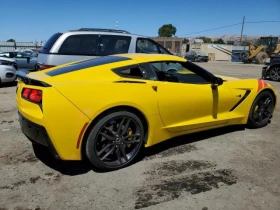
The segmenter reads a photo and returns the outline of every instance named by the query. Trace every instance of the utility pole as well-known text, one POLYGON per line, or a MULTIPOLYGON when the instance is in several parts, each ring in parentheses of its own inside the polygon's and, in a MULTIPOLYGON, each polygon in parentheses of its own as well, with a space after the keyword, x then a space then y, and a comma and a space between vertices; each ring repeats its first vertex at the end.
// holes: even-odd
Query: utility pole
POLYGON ((242 29, 241 31, 240 44, 241 45, 243 34, 243 30, 244 26, 245 16, 243 16, 242 29))

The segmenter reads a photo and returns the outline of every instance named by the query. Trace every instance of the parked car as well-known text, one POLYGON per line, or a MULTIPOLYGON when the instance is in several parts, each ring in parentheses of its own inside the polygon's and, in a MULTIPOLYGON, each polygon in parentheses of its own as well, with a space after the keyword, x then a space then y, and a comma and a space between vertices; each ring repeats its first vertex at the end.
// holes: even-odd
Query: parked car
POLYGON ((171 54, 168 50, 150 38, 143 36, 132 34, 123 30, 88 28, 80 28, 82 29, 68 31, 63 33, 56 33, 51 36, 41 49, 38 56, 38 63, 41 70, 49 68, 66 63, 84 59, 95 58, 102 56, 124 53, 137 53, 160 54, 171 54))
POLYGON ((2 83, 12 82, 15 81, 16 77, 17 64, 16 64, 15 60, 10 58, 0 57, 0 87, 2 83))
POLYGON ((25 68, 23 69, 34 70, 38 70, 37 59, 37 57, 32 54, 26 53, 24 52, 12 51, 1 52, 0 54, 0 58, 1 57, 11 58, 15 60, 17 64, 17 67, 20 69, 25 68))
POLYGON ((186 59, 190 61, 201 62, 199 61, 208 62, 208 55, 205 55, 207 54, 201 51, 188 51, 185 56, 186 59))
POLYGON ((80 160, 87 158, 97 167, 104 169, 117 169, 127 166, 137 158, 142 147, 149 147, 177 136, 200 131, 233 125, 247 125, 253 128, 260 128, 266 126, 273 116, 277 99, 277 94, 274 88, 265 81, 256 79, 241 79, 214 75, 203 68, 178 56, 170 55, 139 54, 135 53, 106 56, 66 64, 39 72, 19 71, 17 74, 19 78, 16 99, 19 115, 19 120, 22 131, 30 140, 46 146, 56 158, 63 160, 80 160), (178 64, 171 66, 180 66, 177 71, 170 72, 160 66, 167 66, 171 64, 178 64))
POLYGON ((262 78, 265 79, 270 79, 274 81, 280 81, 280 54, 276 55, 270 57, 272 58, 268 58, 265 62, 265 65, 262 70, 262 78))

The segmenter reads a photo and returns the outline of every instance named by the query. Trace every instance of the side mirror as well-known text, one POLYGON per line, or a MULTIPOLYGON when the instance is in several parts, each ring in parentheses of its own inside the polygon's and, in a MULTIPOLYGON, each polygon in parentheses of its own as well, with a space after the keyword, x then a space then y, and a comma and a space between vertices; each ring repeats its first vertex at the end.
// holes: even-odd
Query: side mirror
POLYGON ((211 85, 212 88, 215 89, 219 86, 223 84, 223 79, 219 77, 214 77, 214 78, 211 85))

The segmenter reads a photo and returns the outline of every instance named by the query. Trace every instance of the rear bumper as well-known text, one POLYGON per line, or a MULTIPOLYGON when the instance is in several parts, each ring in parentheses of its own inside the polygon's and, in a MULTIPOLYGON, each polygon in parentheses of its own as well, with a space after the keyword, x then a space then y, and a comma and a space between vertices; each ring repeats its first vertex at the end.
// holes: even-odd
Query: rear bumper
POLYGON ((14 67, 12 66, 1 66, 0 78, 1 82, 2 83, 11 82, 15 81, 16 77, 16 71, 14 67))
POLYGON ((24 117, 19 113, 18 112, 19 117, 19 121, 21 129, 24 134, 31 142, 35 142, 45 146, 48 147, 49 150, 52 155, 53 156, 58 159, 60 159, 60 158, 50 139, 50 138, 45 128, 44 127, 33 122, 32 122, 24 117))

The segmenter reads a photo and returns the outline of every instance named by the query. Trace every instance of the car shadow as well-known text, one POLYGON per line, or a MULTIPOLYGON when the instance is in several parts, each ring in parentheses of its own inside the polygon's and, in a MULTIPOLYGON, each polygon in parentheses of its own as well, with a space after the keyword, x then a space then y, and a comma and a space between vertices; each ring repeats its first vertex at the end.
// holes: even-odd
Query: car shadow
MULTIPOLYGON (((167 140, 163 142, 148 148, 143 149, 137 160, 133 164, 141 161, 144 159, 148 159, 152 157, 174 148, 179 148, 180 146, 187 145, 191 143, 199 141, 206 140, 213 137, 223 135, 229 133, 238 131, 245 130, 245 126, 229 126, 231 127, 220 128, 192 134, 185 135, 167 140)), ((65 161, 56 159, 52 157, 47 147, 37 144, 33 144, 33 148, 35 156, 43 163, 54 170, 58 171, 64 175, 73 176, 84 174, 90 172, 88 171, 93 171, 97 173, 105 173, 109 171, 101 170, 93 166, 88 160, 76 161, 65 161)))
POLYGON ((47 147, 43 146, 39 144, 33 143, 32 145, 35 156, 43 163, 47 166, 54 170, 59 171, 61 174, 71 176, 79 175, 84 174, 92 170, 98 173, 99 172, 104 172, 96 168, 89 163, 90 162, 86 160, 78 161, 66 161, 57 159, 53 157, 47 147))
POLYGON ((139 161, 159 154, 165 152, 174 148, 177 148, 184 145, 188 145, 195 142, 206 140, 213 137, 219 136, 230 133, 244 130, 247 128, 246 127, 242 125, 237 125, 233 126, 230 126, 221 128, 213 129, 201 132, 194 133, 181 136, 170 139, 145 149, 146 150, 142 155, 142 156, 139 161))

